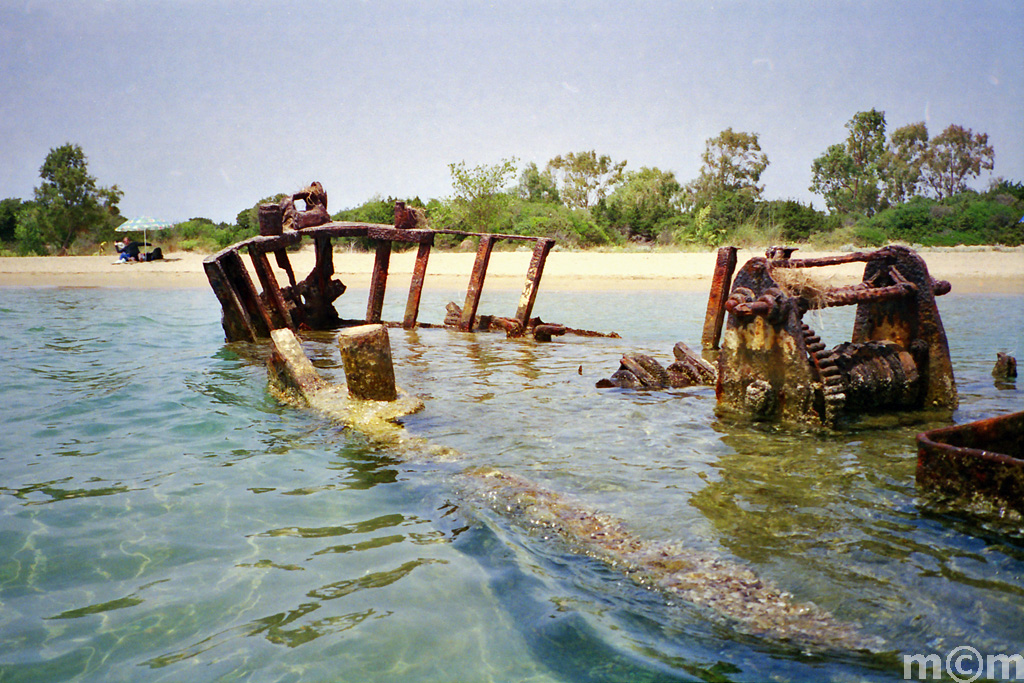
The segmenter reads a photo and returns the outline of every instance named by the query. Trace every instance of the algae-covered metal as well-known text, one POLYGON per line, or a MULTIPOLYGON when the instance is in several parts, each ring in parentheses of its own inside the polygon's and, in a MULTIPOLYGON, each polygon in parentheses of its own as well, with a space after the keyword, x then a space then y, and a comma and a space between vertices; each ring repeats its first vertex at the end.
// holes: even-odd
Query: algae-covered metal
POLYGON ((963 424, 924 432, 917 436, 918 454, 916 476, 917 484, 923 491, 938 493, 969 508, 1024 515, 1024 411, 963 424))

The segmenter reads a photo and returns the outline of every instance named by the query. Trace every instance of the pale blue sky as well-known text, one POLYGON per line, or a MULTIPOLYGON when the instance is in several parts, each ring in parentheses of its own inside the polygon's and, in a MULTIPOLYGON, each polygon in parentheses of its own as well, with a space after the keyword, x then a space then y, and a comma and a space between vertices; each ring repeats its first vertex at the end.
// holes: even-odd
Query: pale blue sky
MULTIPOLYGON (((933 136, 953 122, 988 134, 997 154, 994 175, 1024 182, 1024 3, 1016 0, 639 2, 318 2, 198 0, 0 0, 0 197, 30 198, 47 151, 68 141, 81 145, 100 184, 123 188, 122 213, 182 220, 198 215, 228 221, 263 197, 322 181, 332 212, 360 204, 374 195, 442 197, 452 194, 448 163, 489 164, 511 156, 542 166, 557 154, 592 149, 628 163, 627 169, 656 165, 684 182, 697 176, 705 140, 727 127, 758 133, 771 164, 763 177, 766 196, 824 203, 808 191, 811 161, 846 136, 844 125, 857 110, 884 110, 890 129, 923 120, 933 136)), ((985 188, 988 172, 974 185, 985 188)))

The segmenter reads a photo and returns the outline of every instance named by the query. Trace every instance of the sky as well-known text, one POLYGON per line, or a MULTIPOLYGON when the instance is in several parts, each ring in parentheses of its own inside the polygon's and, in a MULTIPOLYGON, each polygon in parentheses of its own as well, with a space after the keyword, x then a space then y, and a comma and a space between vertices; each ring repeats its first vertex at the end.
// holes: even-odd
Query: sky
POLYGON ((542 167, 556 155, 593 149, 634 170, 656 166, 685 183, 698 175, 706 141, 727 128, 756 133, 771 163, 762 177, 767 199, 795 199, 823 209, 823 200, 809 191, 812 161, 846 137, 845 125, 856 112, 883 110, 889 130, 924 120, 932 136, 954 123, 989 135, 996 166, 972 183, 983 190, 993 176, 1024 182, 1024 3, 1017 0, 791 0, 571 2, 452 0, 337 2, 275 0, 0 0, 0 197, 31 199, 47 152, 68 142, 81 146, 98 185, 122 189, 121 213, 179 221, 200 216, 233 223, 239 212, 278 192, 295 192, 317 179, 328 192, 331 213, 380 197, 451 197, 449 164, 490 165, 511 158, 542 167))

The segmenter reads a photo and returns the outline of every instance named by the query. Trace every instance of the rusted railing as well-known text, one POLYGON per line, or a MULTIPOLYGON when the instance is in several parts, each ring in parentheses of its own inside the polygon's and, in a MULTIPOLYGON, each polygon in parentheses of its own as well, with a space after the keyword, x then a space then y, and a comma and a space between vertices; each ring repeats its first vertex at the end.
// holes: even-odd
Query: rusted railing
POLYGON ((387 285, 391 252, 394 244, 417 244, 418 248, 402 326, 408 328, 416 327, 429 256, 437 234, 479 238, 479 245, 458 327, 466 332, 473 329, 492 250, 502 240, 532 242, 534 247, 523 290, 514 319, 526 331, 530 321, 546 260, 555 242, 548 238, 405 227, 409 210, 400 202, 396 207, 396 225, 348 222, 331 222, 284 231, 278 205, 260 206, 261 235, 236 243, 204 260, 204 268, 211 285, 222 306, 224 331, 229 341, 267 339, 273 329, 331 329, 344 324, 380 323, 387 285), (333 239, 353 237, 366 238, 374 243, 375 257, 365 318, 358 321, 341 320, 332 304, 346 289, 344 284, 334 278, 333 239), (310 238, 315 246, 315 267, 305 279, 297 282, 286 250, 310 238), (281 286, 268 259, 271 252, 288 278, 288 285, 281 286), (242 251, 248 252, 259 286, 259 290, 242 258, 242 251))

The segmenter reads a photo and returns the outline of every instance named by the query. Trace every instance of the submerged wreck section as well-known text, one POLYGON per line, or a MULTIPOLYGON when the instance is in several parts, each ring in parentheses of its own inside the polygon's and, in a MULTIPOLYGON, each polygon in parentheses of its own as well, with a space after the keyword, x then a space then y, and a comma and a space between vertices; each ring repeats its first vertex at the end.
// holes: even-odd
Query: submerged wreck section
POLYGON ((810 602, 804 602, 736 560, 676 544, 649 540, 637 536, 621 521, 521 476, 474 463, 471 457, 408 434, 400 423, 403 417, 426 408, 423 402, 395 387, 388 336, 383 325, 370 325, 342 331, 338 341, 344 361, 345 385, 332 383, 320 376, 307 357, 298 338, 287 328, 272 332, 273 351, 267 362, 271 391, 284 401, 309 408, 358 431, 403 459, 466 466, 453 472, 459 495, 479 509, 491 510, 525 531, 543 536, 547 541, 561 544, 564 550, 593 559, 639 586, 659 592, 671 603, 679 599, 704 610, 709 618, 743 633, 814 651, 875 651, 885 644, 810 602))
POLYGON ((890 246, 878 250, 814 259, 793 259, 793 249, 773 246, 763 258, 751 258, 737 273, 727 299, 723 299, 734 258, 720 251, 703 336, 705 351, 718 348, 719 320, 727 316, 718 359, 719 368, 716 391, 720 412, 739 414, 756 419, 834 427, 846 416, 885 410, 954 409, 958 401, 946 336, 935 299, 951 290, 948 282, 932 280, 923 259, 908 247, 890 246), (803 318, 807 310, 846 305, 857 306, 851 340, 829 349, 803 318), (807 274, 808 269, 864 261, 863 281, 851 287, 818 286, 807 274))
POLYGON ((259 206, 260 235, 232 245, 204 260, 205 273, 223 309, 222 324, 228 341, 252 341, 268 338, 274 329, 327 330, 352 325, 381 323, 391 253, 394 244, 417 245, 418 249, 403 321, 391 324, 413 329, 418 325, 419 307, 431 251, 437 234, 456 235, 480 240, 463 307, 458 307, 458 317, 445 323, 463 331, 501 328, 510 336, 530 335, 542 342, 554 336, 578 331, 531 318, 546 260, 556 241, 550 238, 426 229, 419 212, 397 201, 394 225, 331 221, 327 209, 327 196, 318 182, 306 188, 283 199, 280 203, 259 206), (477 315, 491 253, 497 243, 504 240, 526 242, 534 245, 522 295, 514 315, 507 318, 477 315), (333 243, 336 238, 367 238, 374 244, 375 259, 364 320, 341 320, 333 304, 346 290, 346 285, 334 277, 333 243), (315 247, 315 266, 303 280, 297 280, 287 250, 303 243, 308 238, 315 247), (270 262, 270 254, 287 278, 287 284, 280 283, 270 262), (255 280, 241 255, 248 253, 255 280), (299 201, 307 207, 299 211, 299 201))
POLYGON ((935 493, 952 500, 968 509, 997 512, 1000 516, 1015 515, 1019 518, 1024 515, 1024 411, 930 431, 917 435, 918 456, 916 474, 917 485, 925 492, 935 493))

